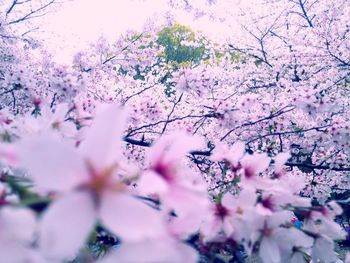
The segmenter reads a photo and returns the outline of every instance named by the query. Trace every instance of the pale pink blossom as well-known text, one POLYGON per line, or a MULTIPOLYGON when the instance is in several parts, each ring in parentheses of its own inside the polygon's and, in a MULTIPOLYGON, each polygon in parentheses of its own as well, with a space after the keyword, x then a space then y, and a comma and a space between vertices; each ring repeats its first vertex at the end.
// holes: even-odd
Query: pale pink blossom
POLYGON ((116 262, 121 263, 131 263, 135 262, 140 263, 184 263, 182 262, 191 263, 198 263, 198 254, 195 249, 189 246, 179 242, 174 239, 170 238, 163 238, 161 239, 149 240, 133 243, 128 243, 124 244, 120 247, 108 254, 105 258, 100 261, 100 263, 112 263, 116 262))
POLYGON ((257 224, 260 225, 259 230, 262 238, 260 242, 259 255, 264 263, 277 263, 281 262, 281 251, 279 245, 281 241, 281 237, 285 237, 288 236, 288 230, 279 226, 283 224, 289 223, 292 217, 292 214, 285 211, 281 212, 275 213, 271 216, 268 216, 257 219, 257 224))
POLYGON ((274 171, 276 176, 278 177, 284 174, 285 173, 284 169, 284 165, 290 157, 290 154, 286 152, 281 152, 283 153, 280 153, 276 156, 274 158, 274 171))
POLYGON ((37 226, 36 217, 34 213, 28 209, 22 208, 6 207, 0 207, 0 255, 1 253, 0 262, 3 263, 23 263, 30 256, 31 252, 31 244, 34 240, 34 236, 37 226))
POLYGON ((197 149, 202 146, 202 141, 197 138, 181 132, 176 132, 172 134, 164 136, 156 142, 149 152, 148 157, 149 168, 146 171, 140 181, 139 185, 141 191, 150 194, 158 194, 160 198, 163 207, 168 211, 174 210, 177 216, 174 222, 175 231, 186 232, 195 230, 192 227, 198 227, 203 214, 208 211, 209 205, 209 201, 207 195, 206 186, 200 178, 195 178, 188 169, 185 168, 182 162, 186 154, 192 150, 197 149), (187 221, 191 217, 192 229, 186 229, 185 224, 182 225, 182 230, 175 226, 179 222, 187 221))
POLYGON ((246 154, 240 161, 243 172, 243 174, 241 178, 241 183, 244 187, 263 188, 267 187, 269 184, 268 180, 263 180, 263 178, 259 175, 268 168, 271 160, 266 154, 262 153, 256 153, 252 155, 246 154))
POLYGON ((225 144, 221 142, 218 142, 215 146, 211 159, 214 161, 219 161, 224 160, 228 162, 232 167, 232 168, 237 169, 239 160, 242 158, 245 152, 245 146, 244 142, 237 141, 231 146, 233 147, 229 147, 225 144))
POLYGON ((123 182, 119 175, 123 172, 123 160, 120 153, 121 139, 121 134, 125 126, 126 118, 125 114, 116 104, 99 109, 94 121, 86 134, 86 138, 77 150, 61 141, 48 137, 33 138, 25 140, 19 143, 17 151, 21 165, 29 170, 31 178, 41 187, 50 190, 59 192, 59 197, 44 213, 41 219, 39 245, 42 252, 50 259, 63 259, 74 255, 85 242, 98 219, 108 229, 120 237, 124 241, 135 241, 158 236, 162 231, 162 221, 157 212, 134 197, 123 182))

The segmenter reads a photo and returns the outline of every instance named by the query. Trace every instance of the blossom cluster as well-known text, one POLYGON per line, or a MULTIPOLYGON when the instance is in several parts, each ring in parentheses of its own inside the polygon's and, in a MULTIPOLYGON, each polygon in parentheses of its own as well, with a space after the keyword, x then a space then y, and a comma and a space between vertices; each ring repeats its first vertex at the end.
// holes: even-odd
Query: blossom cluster
POLYGON ((26 123, 9 124, 9 134, 13 130, 14 142, 2 144, 1 158, 6 166, 2 172, 1 222, 3 230, 0 234, 2 256, 11 262, 23 262, 24 258, 33 262, 58 262, 74 258, 86 242, 90 242, 99 225, 121 240, 120 248, 110 250, 99 262, 180 262, 197 262, 202 249, 217 243, 232 242, 243 247, 248 254, 257 252, 264 262, 299 262, 306 257, 327 262, 336 261, 333 240, 344 238, 344 231, 332 220, 343 211, 340 206, 332 201, 323 206, 311 205, 311 199, 298 195, 305 186, 304 180, 289 175, 283 166, 290 155, 282 152, 272 160, 264 153, 246 154, 244 142, 236 142, 231 148, 224 143, 213 150, 212 161, 223 162, 237 184, 236 191, 208 195, 208 186, 199 174, 185 164, 185 155, 206 146, 200 137, 190 135, 185 132, 173 132, 160 138, 147 151, 143 165, 129 161, 124 157, 122 136, 128 125, 127 111, 116 105, 100 105, 83 127, 67 137, 65 132, 72 122, 66 107, 60 105, 49 117, 43 113, 32 119, 33 124, 36 120, 44 124, 42 128, 29 133, 15 134, 20 126, 31 126, 30 120, 26 123), (290 222, 297 216, 303 218, 304 226, 298 229, 290 222), (193 244, 188 243, 189 238, 197 234, 197 241, 193 244), (45 209, 37 209, 38 203, 44 203, 45 209), (47 120, 54 120, 47 126, 47 120), (272 170, 272 175, 267 170, 272 170))
POLYGON ((60 65, 40 46, 17 36, 8 17, 0 18, 0 262, 126 262, 214 262, 226 259, 239 262, 242 254, 257 255, 265 262, 340 262, 334 250, 334 240, 345 239, 345 232, 335 220, 348 217, 349 188, 349 136, 350 119, 349 104, 350 62, 348 13, 350 6, 347 0, 294 1, 268 1, 259 8, 252 8, 247 1, 233 15, 226 0, 222 9, 212 1, 207 5, 192 6, 189 1, 175 0, 172 4, 186 9, 197 17, 210 16, 238 29, 233 34, 227 33, 227 43, 218 43, 205 37, 196 38, 194 32, 171 21, 164 25, 147 24, 142 32, 131 31, 111 43, 102 37, 74 57, 72 65, 60 65), (163 38, 179 40, 170 53, 160 40, 161 32, 163 38), (184 56, 180 49, 192 51, 184 56))

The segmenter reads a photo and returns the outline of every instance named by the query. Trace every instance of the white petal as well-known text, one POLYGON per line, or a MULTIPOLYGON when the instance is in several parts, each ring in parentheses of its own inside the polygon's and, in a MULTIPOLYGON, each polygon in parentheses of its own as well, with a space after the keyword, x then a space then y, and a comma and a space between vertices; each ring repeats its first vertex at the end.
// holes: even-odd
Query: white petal
POLYGON ((154 238, 163 234, 164 228, 160 212, 152 208, 128 194, 107 192, 103 196, 101 200, 100 213, 100 218, 104 226, 105 226, 116 235, 120 236, 123 241, 138 241, 147 238, 154 238))
POLYGON ((4 143, 0 142, 0 162, 7 165, 16 166, 18 165, 18 162, 14 147, 12 144, 4 143))
POLYGON ((80 150, 98 172, 113 165, 115 165, 121 154, 122 134, 125 128, 127 116, 125 111, 116 105, 104 105, 98 109, 94 120, 92 126, 87 128, 85 139, 81 145, 80 150))
POLYGON ((25 140, 19 143, 16 148, 19 160, 21 166, 29 171, 31 176, 38 185, 40 187, 47 190, 53 190, 60 191, 69 190, 83 182, 88 175, 83 161, 76 150, 58 139, 54 139, 43 135, 42 136, 25 140))
POLYGON ((175 236, 184 240, 188 238, 194 233, 198 232, 205 216, 205 215, 209 213, 209 211, 203 212, 205 211, 193 211, 193 214, 178 215, 178 213, 176 217, 172 218, 169 224, 171 231, 175 236))
POLYGON ((341 215, 343 211, 342 207, 335 201, 333 200, 329 202, 328 201, 327 206, 331 209, 333 216, 337 215, 341 215))
POLYGON ((21 262, 22 263, 55 263, 61 263, 60 261, 54 260, 51 259, 49 262, 48 261, 42 254, 37 251, 32 249, 33 250, 29 250, 26 256, 26 260, 21 262))
POLYGON ((66 195, 61 199, 53 203, 44 214, 42 219, 40 231, 40 241, 39 245, 42 252, 48 257, 55 259, 64 259, 75 255, 84 244, 93 228, 96 220, 93 200, 89 194, 85 192, 75 192, 66 195))
POLYGON ((257 213, 263 216, 271 216, 273 214, 272 210, 269 210, 271 209, 265 207, 260 203, 259 202, 256 206, 256 209, 257 213))
POLYGON ((61 121, 64 121, 69 110, 69 105, 66 103, 61 103, 56 106, 55 111, 53 114, 54 119, 61 121))

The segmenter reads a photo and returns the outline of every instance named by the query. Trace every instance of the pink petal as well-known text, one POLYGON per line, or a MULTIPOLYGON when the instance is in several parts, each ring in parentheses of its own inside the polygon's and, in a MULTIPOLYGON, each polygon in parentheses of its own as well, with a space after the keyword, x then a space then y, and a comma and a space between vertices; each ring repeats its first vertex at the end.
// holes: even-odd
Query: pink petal
POLYGON ((116 164, 121 155, 122 134, 125 128, 127 116, 125 111, 116 105, 107 105, 109 106, 102 105, 97 111, 96 116, 91 127, 87 128, 85 139, 82 143, 80 150, 97 171, 100 171, 116 164))
POLYGON ((99 212, 101 221, 107 228, 115 234, 121 237, 122 241, 138 241, 147 238, 154 238, 159 236, 164 232, 164 228, 160 212, 152 208, 133 197, 127 194, 108 192, 103 195, 99 212))
POLYGON ((229 155, 226 157, 229 162, 233 165, 235 166, 237 165, 239 160, 241 159, 245 152, 245 143, 240 141, 237 142, 236 141, 232 147, 231 147, 229 155))
POLYGON ((283 153, 284 152, 280 153, 274 158, 275 162, 274 166, 275 172, 279 172, 283 169, 284 165, 290 157, 290 154, 285 152, 283 153))
POLYGON ((87 178, 87 172, 83 161, 76 150, 58 139, 54 139, 50 137, 41 135, 42 136, 21 141, 17 146, 16 150, 18 157, 21 166, 29 171, 31 176, 40 188, 41 187, 47 190, 64 191, 72 189, 82 182, 87 178))
POLYGON ((236 208, 237 200, 238 199, 234 197, 231 193, 228 192, 224 194, 221 200, 221 203, 224 207, 234 209, 236 208))
POLYGON ((270 159, 266 154, 262 153, 256 153, 253 155, 246 155, 242 158, 241 163, 244 168, 248 168, 252 170, 253 171, 255 175, 260 173, 267 169, 268 168, 270 163, 270 159))
POLYGON ((26 262, 25 260, 27 259, 29 250, 27 249, 18 242, 14 240, 2 239, 0 237, 0 263, 21 263, 26 262))
POLYGON ((192 248, 182 243, 179 243, 174 240, 164 239, 157 240, 149 240, 141 242, 135 243, 128 243, 124 244, 119 248, 108 255, 99 263, 116 263, 114 262, 123 263, 176 263, 194 263, 198 262, 198 255, 196 251, 192 248))
POLYGON ((194 191, 185 187, 177 186, 173 186, 170 190, 168 194, 163 197, 164 205, 170 210, 174 209, 176 214, 181 217, 185 217, 191 215, 197 214, 198 216, 202 216, 203 211, 207 212, 209 211, 210 203, 208 198, 206 192, 194 191))
POLYGON ((94 204, 90 195, 86 192, 74 192, 67 195, 52 204, 44 214, 42 219, 40 231, 40 241, 39 245, 42 252, 48 257, 54 259, 64 259, 75 255, 84 244, 93 228, 96 220, 94 204))
POLYGON ((273 215, 272 216, 268 218, 267 222, 269 227, 272 228, 276 228, 281 225, 291 221, 293 219, 294 215, 291 211, 284 210, 286 211, 280 211, 273 213, 273 215))
POLYGON ((254 206, 257 200, 257 197, 256 192, 250 189, 242 189, 239 194, 240 205, 248 207, 250 206, 254 206))
POLYGON ((197 150, 203 145, 203 141, 199 137, 195 136, 191 136, 184 132, 178 131, 165 136, 161 137, 154 145, 150 150, 149 155, 149 160, 151 164, 157 163, 161 160, 163 164, 171 165, 175 164, 188 153, 193 150, 197 150))
POLYGON ((160 194, 164 193, 168 191, 169 187, 167 183, 164 179, 154 172, 152 171, 147 171, 142 174, 142 175, 139 181, 138 182, 138 191, 139 191, 143 194, 151 194, 155 193, 160 194))
POLYGON ((28 209, 23 208, 3 207, 0 211, 0 226, 2 230, 0 230, 1 236, 4 237, 17 240, 21 242, 28 242, 32 241, 34 233, 36 229, 36 220, 34 212, 28 209))

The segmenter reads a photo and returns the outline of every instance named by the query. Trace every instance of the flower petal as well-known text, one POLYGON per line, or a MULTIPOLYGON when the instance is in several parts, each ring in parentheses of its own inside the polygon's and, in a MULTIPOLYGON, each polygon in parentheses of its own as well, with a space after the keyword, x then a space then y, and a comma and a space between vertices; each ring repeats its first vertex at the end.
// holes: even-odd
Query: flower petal
POLYGON ((280 172, 283 169, 284 165, 290 157, 290 154, 287 152, 282 152, 275 156, 274 161, 275 161, 274 165, 274 169, 276 173, 280 172))
POLYGON ((174 240, 168 239, 160 239, 158 240, 154 240, 135 243, 128 243, 124 244, 114 252, 111 253, 104 258, 100 263, 116 263, 114 262, 123 263, 165 263, 184 263, 182 262, 190 263, 194 263, 198 262, 198 255, 196 251, 192 248, 182 243, 179 243, 174 240))
POLYGON ((28 249, 26 249, 23 245, 18 242, 13 240, 3 239, 0 238, 0 252, 1 256, 0 259, 0 263, 10 263, 8 262, 15 263, 21 263, 26 262, 25 260, 27 259, 28 255, 28 249))
POLYGON ((199 149, 204 146, 203 140, 197 136, 192 136, 184 132, 176 131, 168 135, 162 136, 150 149, 148 156, 148 159, 151 165, 155 164, 159 162, 163 163, 164 165, 173 166, 177 164, 181 159, 185 157, 186 154, 193 150, 199 149))
POLYGON ((138 182, 138 191, 143 194, 152 194, 156 193, 158 194, 162 194, 168 191, 169 187, 166 181, 160 176, 154 172, 150 170, 143 173, 141 177, 138 182))
POLYGON ((91 127, 88 128, 86 134, 85 139, 82 143, 80 150, 89 161, 94 168, 98 171, 105 169, 114 165, 116 161, 120 158, 121 152, 122 134, 125 128, 127 116, 125 111, 116 105, 107 105, 109 106, 102 105, 97 111, 95 118, 91 127))
POLYGON ((229 161, 232 165, 237 166, 239 160, 241 159, 245 152, 245 143, 240 141, 238 141, 234 143, 234 144, 231 148, 229 153, 226 157, 227 161, 229 161))
POLYGON ((65 191, 73 188, 85 180, 88 174, 83 161, 76 150, 58 139, 42 135, 43 136, 29 138, 18 143, 16 149, 21 167, 28 169, 30 175, 39 186, 46 190, 65 191))
POLYGON ((122 193, 118 193, 106 192, 102 197, 100 209, 100 219, 105 226, 116 235, 120 236, 123 241, 138 241, 147 238, 153 238, 157 237, 163 233, 164 228, 160 213, 130 195, 122 193))
POLYGON ((92 198, 87 192, 75 192, 66 195, 61 199, 53 203, 44 214, 41 222, 39 246, 44 255, 53 259, 64 259, 75 255, 87 239, 96 221, 94 205, 92 198))
POLYGON ((248 155, 248 154, 243 157, 241 161, 242 166, 247 169, 248 167, 255 175, 262 172, 268 168, 270 163, 270 158, 264 153, 256 153, 252 155, 248 155))
POLYGON ((281 261, 281 257, 278 245, 274 239, 270 238, 263 238, 263 239, 260 245, 259 254, 264 263, 280 263, 281 261))
POLYGON ((32 240, 34 233, 36 229, 36 220, 34 212, 28 209, 22 208, 5 207, 0 210, 0 219, 2 231, 0 232, 2 236, 8 238, 16 240, 23 242, 29 242, 32 240))

